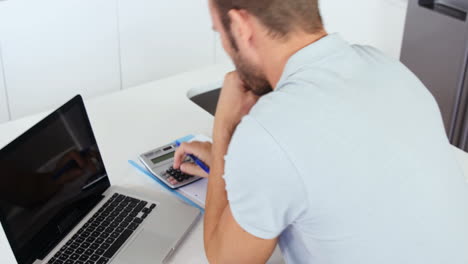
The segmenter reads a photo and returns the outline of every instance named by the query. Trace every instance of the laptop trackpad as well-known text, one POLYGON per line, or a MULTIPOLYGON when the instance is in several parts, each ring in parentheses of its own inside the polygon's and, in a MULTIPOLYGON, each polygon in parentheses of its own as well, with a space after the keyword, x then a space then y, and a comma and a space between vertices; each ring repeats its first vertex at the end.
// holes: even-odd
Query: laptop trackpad
POLYGON ((166 239, 154 233, 147 229, 143 229, 125 247, 117 256, 111 263, 114 264, 130 264, 139 263, 144 264, 149 263, 153 264, 157 263, 161 263, 169 252, 170 251, 167 246, 166 239))

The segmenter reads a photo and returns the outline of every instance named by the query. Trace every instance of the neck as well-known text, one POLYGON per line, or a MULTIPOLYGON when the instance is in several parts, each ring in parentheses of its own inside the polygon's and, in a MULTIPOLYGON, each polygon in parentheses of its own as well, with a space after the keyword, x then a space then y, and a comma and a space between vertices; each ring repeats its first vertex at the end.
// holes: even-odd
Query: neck
POLYGON ((283 73, 285 67, 289 59, 296 53, 300 50, 313 43, 327 36, 327 32, 323 30, 314 34, 295 34, 294 36, 290 36, 287 41, 282 42, 278 41, 268 41, 271 43, 264 43, 262 50, 262 54, 263 68, 266 76, 268 80, 274 89, 276 89, 278 83, 283 73))

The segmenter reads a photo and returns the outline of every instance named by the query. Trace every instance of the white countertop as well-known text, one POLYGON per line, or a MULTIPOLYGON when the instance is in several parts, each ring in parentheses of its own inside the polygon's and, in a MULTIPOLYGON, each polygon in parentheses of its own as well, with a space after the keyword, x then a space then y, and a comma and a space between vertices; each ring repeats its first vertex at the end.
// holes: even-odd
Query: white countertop
MULTIPOLYGON (((101 97, 85 101, 89 116, 112 184, 144 190, 163 192, 160 186, 138 172, 128 164, 128 159, 133 159, 139 154, 151 149, 165 144, 188 134, 204 134, 210 136, 213 122, 213 117, 191 101, 188 97, 220 87, 225 74, 232 69, 232 65, 215 65, 201 70, 185 73, 101 97)), ((178 250, 169 263, 193 264, 207 263, 204 252, 203 243, 203 228, 201 220, 178 250)), ((0 125, 0 147, 3 147, 46 115, 48 113, 43 113, 0 125)), ((2 229, 0 235, 0 264, 16 263, 15 259, 4 234, 2 229)), ((468 176, 468 155, 464 152, 454 149, 464 171, 468 176)), ((269 263, 282 263, 281 257, 276 253, 269 263)))
MULTIPOLYGON (((233 69, 229 65, 217 65, 197 71, 185 73, 165 79, 89 100, 84 101, 112 184, 139 189, 162 191, 161 187, 129 165, 127 160, 136 158, 139 154, 172 141, 188 134, 200 134, 211 135, 213 117, 195 104, 186 96, 191 89, 200 93, 212 89, 218 88, 226 73, 233 69)), ((204 252, 203 243, 203 228, 201 220, 176 253, 170 263, 207 263, 204 252)), ((4 146, 49 113, 42 113, 6 123, 0 125, 0 147, 4 146)), ((0 263, 5 264, 16 262, 2 229, 0 235, 0 263)))

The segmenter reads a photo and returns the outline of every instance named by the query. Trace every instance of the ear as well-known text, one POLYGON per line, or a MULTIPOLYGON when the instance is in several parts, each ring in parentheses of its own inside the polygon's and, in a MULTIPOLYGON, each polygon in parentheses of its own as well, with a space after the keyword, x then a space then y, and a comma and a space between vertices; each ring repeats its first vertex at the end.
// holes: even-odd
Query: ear
POLYGON ((252 48, 252 42, 253 38, 254 30, 250 14, 244 10, 239 10, 233 9, 228 12, 231 22, 231 30, 232 34, 241 50, 247 51, 252 48))

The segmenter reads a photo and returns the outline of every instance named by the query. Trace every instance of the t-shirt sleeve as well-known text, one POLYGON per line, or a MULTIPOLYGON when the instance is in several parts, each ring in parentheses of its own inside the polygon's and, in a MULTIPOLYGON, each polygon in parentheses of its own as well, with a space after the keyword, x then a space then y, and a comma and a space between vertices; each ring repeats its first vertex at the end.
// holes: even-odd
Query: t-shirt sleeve
POLYGON ((228 198, 232 213, 237 223, 250 234, 263 239, 272 239, 278 237, 286 228, 300 217, 307 207, 307 199, 300 179, 297 170, 281 147, 269 133, 252 116, 246 116, 237 128, 231 141, 225 160, 225 172, 224 176, 228 198))

